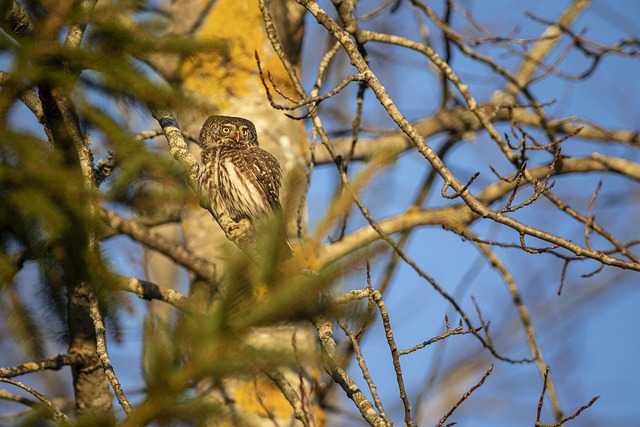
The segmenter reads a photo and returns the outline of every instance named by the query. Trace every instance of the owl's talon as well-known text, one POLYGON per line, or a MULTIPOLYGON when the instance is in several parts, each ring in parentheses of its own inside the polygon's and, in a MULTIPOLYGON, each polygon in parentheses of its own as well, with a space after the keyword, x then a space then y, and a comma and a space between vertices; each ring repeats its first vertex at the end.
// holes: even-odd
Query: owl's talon
POLYGON ((239 238, 243 237, 247 235, 251 228, 251 223, 247 219, 243 219, 236 223, 236 222, 229 224, 227 231, 230 236, 234 238, 239 238))

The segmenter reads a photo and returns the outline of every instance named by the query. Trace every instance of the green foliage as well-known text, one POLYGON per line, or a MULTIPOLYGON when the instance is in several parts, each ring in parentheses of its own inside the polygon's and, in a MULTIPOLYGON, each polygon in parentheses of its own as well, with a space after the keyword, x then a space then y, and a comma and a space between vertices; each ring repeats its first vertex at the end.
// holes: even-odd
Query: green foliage
POLYGON ((0 298, 0 309, 5 320, 5 327, 13 336, 23 353, 28 357, 36 359, 43 358, 45 354, 44 350, 43 335, 40 326, 37 321, 37 317, 24 303, 17 293, 13 286, 6 286, 0 291, 3 298, 0 298))

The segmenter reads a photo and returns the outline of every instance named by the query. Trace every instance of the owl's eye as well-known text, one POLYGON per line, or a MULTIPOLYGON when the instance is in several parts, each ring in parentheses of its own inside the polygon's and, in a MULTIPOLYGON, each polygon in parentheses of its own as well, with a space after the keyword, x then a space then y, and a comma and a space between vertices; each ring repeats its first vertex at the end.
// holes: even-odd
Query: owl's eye
POLYGON ((248 134, 248 133, 247 129, 244 129, 242 133, 245 138, 248 134))
POLYGON ((222 127, 221 130, 223 134, 229 134, 230 132, 230 128, 225 126, 226 127, 222 127))

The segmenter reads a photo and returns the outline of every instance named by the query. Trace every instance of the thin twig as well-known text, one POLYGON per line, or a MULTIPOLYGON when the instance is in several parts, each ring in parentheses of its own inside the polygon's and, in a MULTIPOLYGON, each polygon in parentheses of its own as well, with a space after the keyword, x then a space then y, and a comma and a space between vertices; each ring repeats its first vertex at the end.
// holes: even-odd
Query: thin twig
POLYGON ((378 410, 379 415, 383 418, 388 425, 392 425, 383 407, 377 391, 377 387, 371 377, 358 341, 353 331, 349 327, 344 320, 339 319, 338 323, 349 339, 350 340, 356 355, 356 360, 371 394, 375 405, 378 410))
POLYGON ((32 388, 27 386, 21 382, 13 380, 8 378, 4 378, 0 377, 0 382, 11 384, 20 388, 26 391, 35 397, 43 403, 52 411, 55 422, 61 422, 70 423, 71 421, 62 411, 43 395, 32 388))
MULTIPOLYGON (((357 81, 363 82, 364 78, 363 76, 358 74, 348 76, 345 78, 335 87, 326 94, 318 96, 311 96, 298 102, 288 99, 294 105, 282 105, 275 102, 269 90, 269 88, 265 80, 258 53, 256 50, 254 54, 256 61, 259 76, 266 92, 267 97, 272 107, 279 110, 292 111, 311 104, 317 104, 336 95, 352 82, 357 81)), ((277 87, 269 72, 269 78, 274 90, 284 97, 284 95, 277 87)))
POLYGON ((382 295, 377 291, 370 289, 371 297, 378 307, 382 320, 388 345, 391 352, 396 379, 401 399, 403 403, 404 413, 404 421, 407 426, 413 426, 414 424, 411 417, 411 405, 408 399, 404 383, 404 379, 399 358, 399 353, 393 334, 388 312, 382 299, 382 295))
POLYGON ((310 397, 305 387, 304 375, 304 371, 299 357, 297 345, 297 336, 295 332, 294 332, 291 339, 291 342, 295 358, 298 377, 299 383, 299 391, 300 399, 302 406, 304 410, 303 412, 306 419, 307 425, 315 426, 314 420, 307 409, 311 407, 310 397))
POLYGON ((132 408, 115 373, 114 369, 107 352, 106 343, 105 328, 100 311, 98 300, 94 293, 90 291, 89 296, 90 314, 93 321, 96 335, 97 352, 103 367, 105 374, 109 381, 113 389, 117 399, 126 414, 130 413, 132 408))
POLYGON ((602 181, 599 181, 597 186, 592 195, 590 200, 588 212, 586 217, 588 221, 585 221, 585 243, 588 248, 592 249, 590 241, 590 235, 595 219, 593 215, 593 210, 595 201, 600 190, 602 186, 602 181))
POLYGON ((537 407, 536 420, 537 425, 540 421, 541 415, 544 403, 544 397, 546 393, 550 369, 549 366, 546 366, 543 375, 543 386, 540 395, 537 407))
POLYGON ((463 327, 462 320, 460 320, 459 324, 456 328, 452 330, 449 323, 447 316, 445 318, 446 332, 436 337, 434 337, 422 343, 405 350, 399 350, 398 353, 399 356, 406 355, 421 349, 434 343, 447 338, 454 335, 463 335, 471 333, 474 334, 478 333, 482 328, 482 326, 474 329, 468 329, 464 330, 463 327))
POLYGON ((485 373, 477 384, 472 387, 455 403, 448 413, 444 415, 442 419, 437 423, 436 427, 442 427, 445 422, 464 401, 477 389, 483 385, 485 381, 491 373, 493 369, 493 365, 492 363, 485 373))
POLYGON ((295 389, 281 372, 277 370, 270 370, 264 372, 278 387, 293 409, 295 417, 306 427, 310 426, 309 421, 309 416, 306 411, 306 409, 295 389))
POLYGON ((253 382, 254 390, 254 394, 259 404, 269 419, 275 427, 279 427, 279 425, 273 413, 266 405, 258 388, 258 384, 256 379, 255 378, 253 382))

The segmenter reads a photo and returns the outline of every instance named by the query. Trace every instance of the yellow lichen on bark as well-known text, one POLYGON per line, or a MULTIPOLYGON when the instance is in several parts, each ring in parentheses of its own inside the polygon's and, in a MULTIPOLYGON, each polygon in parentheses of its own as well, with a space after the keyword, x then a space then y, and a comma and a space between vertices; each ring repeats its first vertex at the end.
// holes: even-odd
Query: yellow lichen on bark
MULTIPOLYGON (((233 397, 239 408, 246 412, 267 418, 271 416, 277 419, 284 420, 293 418, 293 409, 278 387, 272 381, 265 379, 257 379, 253 381, 248 381, 244 383, 236 389, 233 397)), ((309 414, 315 420, 312 425, 321 426, 325 426, 325 417, 323 411, 316 407, 313 410, 313 415, 309 414)))
MULTIPOLYGON (((258 75, 254 52, 258 52, 263 62, 263 68, 270 71, 279 87, 287 92, 291 85, 283 66, 267 40, 258 3, 254 0, 218 0, 196 34, 196 38, 201 41, 211 41, 212 48, 206 52, 202 52, 186 59, 182 65, 181 74, 185 88, 192 92, 211 97, 211 101, 223 111, 229 102, 235 98, 243 98, 255 92, 261 85, 258 75)), ((261 96, 266 97, 262 91, 261 96)))
POLYGON ((268 416, 268 412, 277 418, 284 419, 292 416, 293 410, 290 404, 282 394, 282 393, 274 383, 269 380, 258 379, 252 382, 247 382, 238 387, 234 395, 234 399, 240 408, 247 412, 257 414, 263 416, 268 416))

